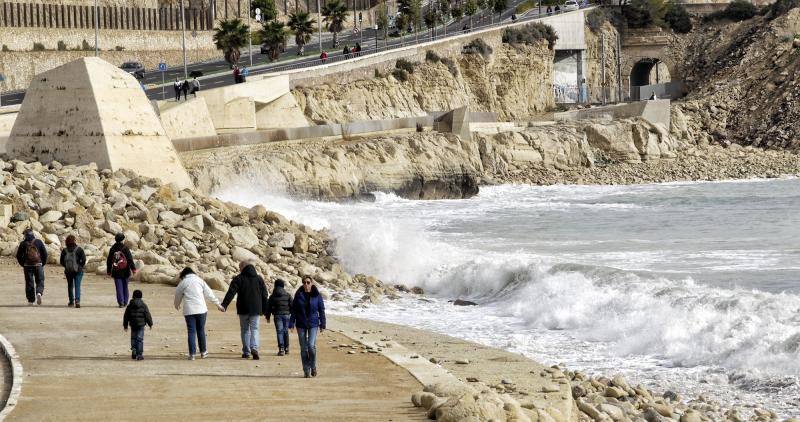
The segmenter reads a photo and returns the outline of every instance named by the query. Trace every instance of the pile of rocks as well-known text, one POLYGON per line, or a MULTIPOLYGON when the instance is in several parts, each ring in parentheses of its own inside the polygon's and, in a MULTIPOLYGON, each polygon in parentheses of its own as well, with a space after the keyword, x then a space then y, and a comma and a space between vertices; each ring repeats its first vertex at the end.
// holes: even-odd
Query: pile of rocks
POLYGON ((327 290, 364 290, 369 295, 383 295, 395 290, 372 277, 348 275, 328 252, 330 239, 326 233, 288 220, 281 215, 258 206, 249 209, 214 199, 188 189, 178 190, 172 185, 162 185, 159 180, 140 176, 131 171, 98 170, 95 166, 64 166, 55 161, 48 166, 14 160, 9 162, 0 161, 0 203, 12 211, 8 217, 0 216, 0 255, 14 257, 23 231, 31 227, 44 241, 49 252, 49 264, 56 264, 66 235, 75 235, 87 254, 86 272, 106 273, 105 257, 116 233, 123 232, 140 271, 134 278, 143 282, 177 284, 177 273, 185 266, 192 266, 215 290, 227 289, 227 281, 238 272, 238 263, 245 260, 252 261, 260 272, 270 278, 283 278, 291 289, 298 286, 302 275, 310 275, 327 290))

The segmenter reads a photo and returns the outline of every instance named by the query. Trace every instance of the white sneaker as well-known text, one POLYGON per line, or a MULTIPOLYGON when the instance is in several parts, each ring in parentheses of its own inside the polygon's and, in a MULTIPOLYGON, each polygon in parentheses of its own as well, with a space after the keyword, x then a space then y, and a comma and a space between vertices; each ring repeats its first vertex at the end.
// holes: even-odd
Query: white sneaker
POLYGON ((195 360, 195 356, 193 355, 189 355, 188 358, 188 360, 193 361, 195 360))
POLYGON ((208 358, 209 355, 208 352, 202 352, 201 355, 201 359, 205 359, 208 358))
POLYGON ((36 301, 37 305, 41 305, 42 303, 42 295, 41 293, 37 293, 37 296, 36 301))

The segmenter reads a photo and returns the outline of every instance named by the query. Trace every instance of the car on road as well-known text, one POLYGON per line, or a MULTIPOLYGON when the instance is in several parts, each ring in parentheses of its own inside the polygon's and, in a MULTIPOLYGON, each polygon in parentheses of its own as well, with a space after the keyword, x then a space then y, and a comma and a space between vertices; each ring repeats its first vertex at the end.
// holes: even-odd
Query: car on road
POLYGON ((145 68, 141 63, 137 62, 124 62, 120 68, 128 73, 133 75, 136 79, 144 79, 145 75, 145 68))
POLYGON ((563 4, 562 8, 561 6, 562 11, 572 11, 577 10, 580 8, 579 3, 575 0, 568 0, 563 4))

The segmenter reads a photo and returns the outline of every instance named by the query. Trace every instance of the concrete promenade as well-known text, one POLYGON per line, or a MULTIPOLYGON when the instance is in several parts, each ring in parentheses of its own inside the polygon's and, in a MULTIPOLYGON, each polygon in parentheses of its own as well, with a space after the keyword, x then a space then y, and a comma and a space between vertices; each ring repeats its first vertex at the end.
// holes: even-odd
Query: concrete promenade
POLYGON ((209 359, 188 362, 185 326, 181 312, 172 307, 174 287, 131 283, 131 289, 142 289, 156 326, 145 333, 145 361, 138 362, 130 360, 129 333, 122 331, 123 309, 116 308, 113 283, 106 277, 87 275, 83 281, 81 309, 67 308, 66 283, 60 268, 48 266, 43 307, 27 307, 22 274, 16 264, 4 259, 0 263, 0 330, 14 346, 22 360, 25 377, 19 402, 7 420, 43 421, 88 420, 106 421, 177 420, 361 420, 365 421, 426 420, 422 411, 413 407, 408 398, 423 387, 408 372, 377 353, 348 353, 351 349, 332 345, 353 342, 339 333, 327 331, 318 338, 318 378, 303 379, 296 334, 292 333, 291 354, 284 357, 274 356, 277 349, 273 325, 261 321, 261 361, 241 360, 238 319, 232 306, 226 314, 210 309, 207 323, 209 359))

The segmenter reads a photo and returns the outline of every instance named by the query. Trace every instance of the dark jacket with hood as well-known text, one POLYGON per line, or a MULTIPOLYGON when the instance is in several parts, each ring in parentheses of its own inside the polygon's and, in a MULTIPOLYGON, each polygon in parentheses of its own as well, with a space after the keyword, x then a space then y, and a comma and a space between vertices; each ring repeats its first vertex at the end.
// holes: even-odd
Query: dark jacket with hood
POLYGON ((263 315, 268 309, 268 292, 263 278, 259 276, 253 265, 247 265, 240 274, 234 277, 224 298, 222 305, 226 309, 233 299, 238 295, 236 307, 238 315, 263 315))
POLYGON ((323 299, 316 286, 312 286, 310 293, 306 293, 301 286, 295 294, 292 304, 292 311, 289 328, 297 327, 307 329, 318 327, 326 329, 326 322, 325 311, 323 299))
POLYGON ((152 328, 153 322, 148 306, 139 298, 134 298, 129 303, 125 311, 123 321, 123 326, 127 329, 129 325, 134 329, 142 328, 146 325, 152 328))
POLYGON ((118 279, 125 279, 130 278, 135 265, 130 249, 121 242, 116 242, 110 249, 107 259, 107 272, 110 273, 113 278, 118 279), (120 251, 124 254, 128 264, 127 268, 123 269, 113 269, 113 263, 114 255, 116 251, 120 251))
POLYGON ((59 261, 61 266, 65 268, 65 273, 69 273, 66 268, 66 264, 65 259, 68 252, 75 252, 76 258, 77 263, 79 267, 79 271, 75 274, 82 272, 86 264, 86 256, 84 250, 76 245, 75 246, 66 248, 61 251, 60 259, 59 261))
POLYGON ((44 244, 40 239, 36 239, 32 232, 25 235, 24 240, 20 243, 17 251, 16 256, 17 261, 20 266, 26 266, 26 251, 28 243, 32 242, 34 246, 38 249, 41 260, 41 264, 42 266, 46 265, 48 256, 47 251, 44 244))
POLYGON ((269 318, 270 315, 291 315, 291 309, 292 297, 285 289, 283 284, 276 283, 269 300, 268 309, 265 315, 269 318))

